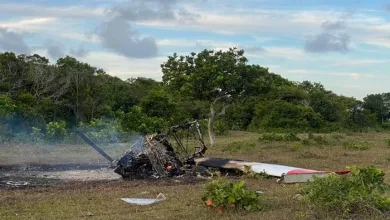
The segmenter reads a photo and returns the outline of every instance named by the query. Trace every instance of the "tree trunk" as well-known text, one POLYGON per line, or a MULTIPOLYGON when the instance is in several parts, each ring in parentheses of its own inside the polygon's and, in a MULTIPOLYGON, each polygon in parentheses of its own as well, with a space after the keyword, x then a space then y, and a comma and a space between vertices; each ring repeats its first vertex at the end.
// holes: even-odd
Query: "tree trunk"
POLYGON ((216 138, 214 132, 214 126, 215 116, 213 116, 209 118, 208 127, 208 132, 210 140, 210 146, 215 146, 216 142, 216 138))
POLYGON ((208 126, 208 132, 210 140, 210 146, 215 146, 216 142, 216 138, 214 132, 214 124, 216 116, 216 115, 214 107, 214 103, 211 103, 210 108, 210 112, 208 126))

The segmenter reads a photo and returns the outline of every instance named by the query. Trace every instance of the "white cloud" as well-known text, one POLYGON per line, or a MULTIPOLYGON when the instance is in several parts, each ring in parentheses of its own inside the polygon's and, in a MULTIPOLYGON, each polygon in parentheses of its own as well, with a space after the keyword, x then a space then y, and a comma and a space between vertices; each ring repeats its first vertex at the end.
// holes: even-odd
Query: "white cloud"
POLYGON ((43 17, 39 17, 41 18, 25 19, 14 21, 10 21, 0 22, 0 27, 10 29, 10 30, 22 32, 23 31, 37 31, 48 28, 46 26, 53 23, 58 20, 55 18, 43 17))
POLYGON ((9 14, 22 16, 26 17, 52 17, 61 18, 78 19, 95 18, 93 19, 99 18, 104 15, 104 8, 96 8, 77 6, 63 7, 65 6, 57 7, 51 7, 40 5, 16 4, 2 4, 0 8, 0 14, 9 14))
POLYGON ((390 39, 380 38, 371 38, 373 39, 369 39, 364 42, 364 43, 377 46, 382 47, 390 48, 390 39))
POLYGON ((62 32, 61 34, 60 32, 60 37, 67 39, 69 39, 84 42, 95 44, 97 44, 101 43, 101 41, 99 37, 97 35, 91 34, 90 35, 82 33, 74 32, 62 32))
MULTIPOLYGON (((336 18, 345 16, 344 12, 317 10, 308 11, 304 10, 260 10, 256 9, 236 10, 220 12, 218 10, 208 11, 203 8, 194 8, 193 10, 199 13, 200 17, 195 21, 191 23, 182 23, 175 21, 145 21, 136 23, 139 25, 157 28, 180 30, 193 30, 208 31, 223 34, 249 34, 257 36, 262 36, 266 39, 271 36, 281 38, 290 38, 303 39, 314 33, 316 33, 321 30, 321 24, 326 21, 332 21, 336 18)), ((352 44, 356 42, 362 43, 372 41, 381 36, 390 36, 390 22, 378 16, 359 13, 355 13, 346 20, 347 25, 346 30, 352 37, 352 44)), ((385 41, 379 45, 388 45, 385 41)))
POLYGON ((155 79, 156 80, 161 80, 162 74, 160 65, 167 60, 165 57, 161 57, 145 59, 132 59, 110 52, 90 52, 84 57, 79 59, 90 64, 95 67, 102 68, 109 74, 120 78, 125 79, 132 77, 142 76, 155 79))
POLYGON ((386 63, 390 63, 390 59, 356 59, 344 58, 342 59, 335 59, 335 62, 331 62, 333 63, 328 66, 334 66, 332 67, 341 66, 365 66, 369 65, 386 63))
POLYGON ((313 70, 305 69, 277 69, 277 72, 280 72, 281 75, 323 75, 334 76, 345 77, 350 78, 356 80, 366 78, 371 78, 375 76, 371 74, 362 73, 348 72, 327 72, 329 71, 323 72, 313 70))
POLYGON ((195 43, 196 42, 183 39, 159 39, 161 40, 156 40, 157 45, 162 46, 179 46, 186 47, 190 46, 191 47, 195 45, 195 43))

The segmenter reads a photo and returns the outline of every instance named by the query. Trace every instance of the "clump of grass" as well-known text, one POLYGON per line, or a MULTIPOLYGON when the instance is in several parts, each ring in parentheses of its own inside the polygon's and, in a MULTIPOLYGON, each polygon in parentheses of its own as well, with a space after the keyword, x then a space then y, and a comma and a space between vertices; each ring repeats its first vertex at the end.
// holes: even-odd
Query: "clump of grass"
POLYGON ((289 142, 300 141, 300 138, 296 136, 298 135, 294 133, 271 133, 269 134, 265 134, 260 137, 259 136, 259 141, 284 141, 289 142))
POLYGON ((362 168, 354 167, 350 175, 344 175, 332 174, 326 177, 314 177, 314 181, 303 187, 304 200, 310 207, 319 213, 334 214, 337 216, 348 216, 358 214, 370 215, 371 214, 383 213, 390 210, 390 198, 385 196, 385 194, 389 189, 389 185, 384 182, 384 172, 372 166, 362 168))
POLYGON ((344 145, 343 143, 345 149, 352 150, 360 151, 369 150, 370 148, 369 144, 365 141, 346 141, 345 143, 344 141, 344 145))
POLYGON ((307 151, 304 152, 299 154, 301 155, 297 156, 300 158, 311 159, 324 159, 327 157, 325 156, 319 155, 315 153, 307 151))
POLYGON ((337 141, 340 141, 341 139, 345 139, 345 136, 344 136, 340 134, 333 134, 331 137, 337 141))
POLYGON ((319 146, 329 145, 330 143, 325 136, 317 135, 315 135, 311 133, 309 133, 307 139, 304 139, 301 141, 303 145, 310 146, 312 145, 319 146))
POLYGON ((297 143, 296 143, 291 147, 291 151, 297 151, 303 148, 303 144, 299 142, 297 143))
POLYGON ((328 139, 327 141, 326 137, 319 135, 314 135, 311 133, 309 133, 309 139, 313 140, 316 144, 322 145, 326 145, 329 144, 328 139))
POLYGON ((202 198, 203 202, 209 207, 215 209, 217 213, 221 214, 224 210, 247 211, 259 211, 263 209, 260 196, 257 192, 253 190, 248 188, 244 180, 238 181, 240 182, 233 183, 222 177, 218 177, 218 178, 210 181, 206 186, 206 191, 202 198))
POLYGON ((223 152, 236 152, 247 151, 251 151, 255 149, 256 149, 256 143, 252 142, 244 141, 235 141, 223 146, 222 151, 223 152))
POLYGON ((388 139, 385 139, 385 142, 389 148, 390 146, 390 138, 386 138, 388 139))

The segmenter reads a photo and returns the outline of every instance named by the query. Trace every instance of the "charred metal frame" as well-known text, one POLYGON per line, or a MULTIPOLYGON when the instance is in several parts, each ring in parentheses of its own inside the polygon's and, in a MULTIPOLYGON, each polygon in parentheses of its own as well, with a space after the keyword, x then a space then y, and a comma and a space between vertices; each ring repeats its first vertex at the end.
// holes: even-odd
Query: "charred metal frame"
MULTIPOLYGON (((207 148, 204 142, 202 133, 201 131, 199 122, 197 120, 189 122, 186 122, 180 125, 171 126, 169 129, 167 136, 172 135, 175 140, 180 148, 184 151, 186 155, 183 161, 184 163, 189 164, 194 164, 194 158, 199 157, 203 157, 207 149, 207 148), (188 150, 188 141, 190 133, 190 129, 192 129, 195 128, 198 135, 197 139, 200 143, 201 146, 198 146, 194 148, 194 153, 190 154, 188 150), (180 138, 178 137, 177 132, 181 130, 185 130, 187 133, 187 144, 185 147, 184 145, 180 138)), ((192 135, 196 136, 195 134, 192 135)))

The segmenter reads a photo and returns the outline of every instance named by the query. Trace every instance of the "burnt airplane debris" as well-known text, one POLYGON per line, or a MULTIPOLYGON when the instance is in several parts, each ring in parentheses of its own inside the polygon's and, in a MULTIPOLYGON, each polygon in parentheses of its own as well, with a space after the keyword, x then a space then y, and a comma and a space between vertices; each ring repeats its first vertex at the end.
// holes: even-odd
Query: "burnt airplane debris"
POLYGON ((187 175, 203 176, 196 169, 203 167, 203 174, 210 174, 209 170, 227 171, 230 173, 243 173, 252 172, 262 174, 279 178, 277 182, 292 183, 312 181, 314 176, 320 177, 324 177, 332 173, 343 175, 349 173, 349 170, 339 171, 321 171, 275 164, 271 164, 238 160, 223 158, 210 158, 204 157, 207 148, 204 142, 198 121, 194 121, 170 127, 167 134, 159 133, 140 137, 132 147, 117 159, 113 160, 105 153, 85 135, 81 132, 77 132, 81 137, 105 158, 110 161, 115 173, 119 174, 124 178, 143 178, 152 177, 157 178, 187 175), (174 139, 174 142, 169 142, 170 137, 174 139), (193 146, 195 140, 198 146, 193 146), (189 152, 191 144, 193 151, 189 152))
POLYGON ((79 131, 75 132, 82 138, 100 154, 108 160, 114 168, 114 172, 120 175, 124 178, 165 177, 183 175, 187 166, 195 165, 194 158, 197 157, 202 157, 205 153, 207 148, 203 141, 203 137, 198 120, 170 127, 168 133, 164 134, 160 132, 152 135, 146 135, 141 137, 122 155, 116 159, 112 159, 83 133, 79 131), (190 139, 197 141, 197 146, 194 145, 192 153, 188 143, 190 139), (169 137, 173 137, 175 145, 169 142, 169 137), (185 137, 186 141, 182 141, 185 137))

